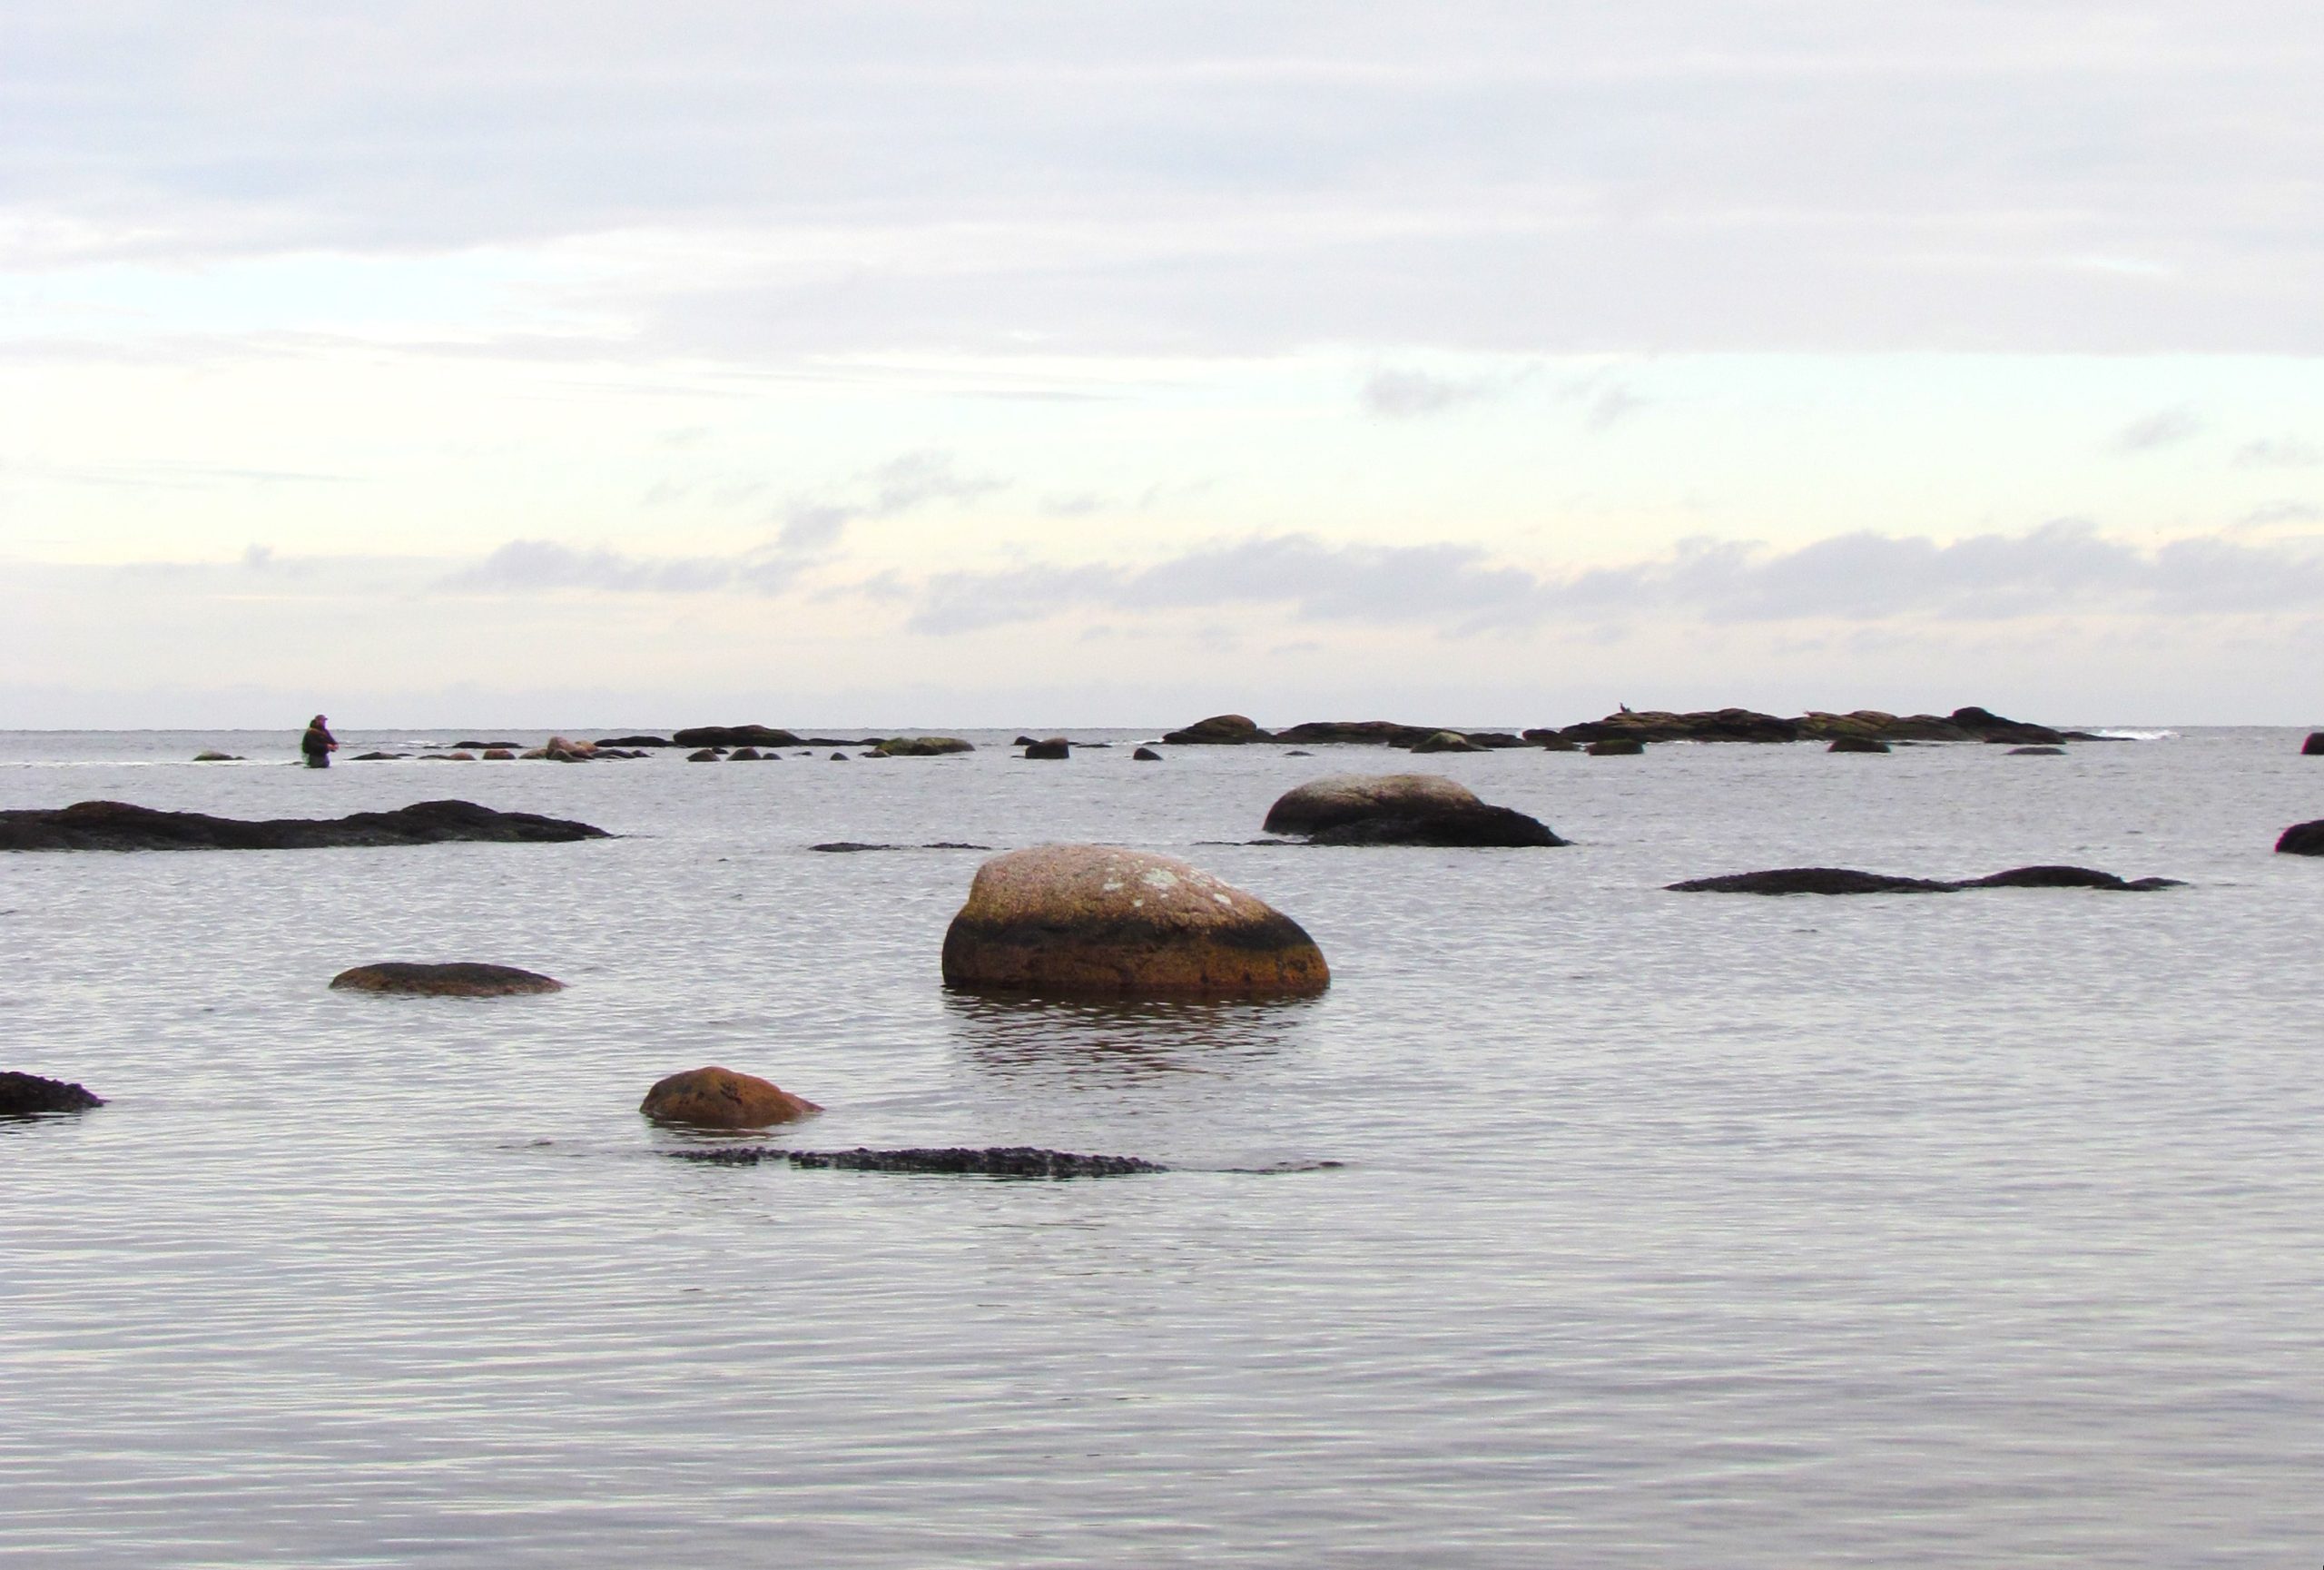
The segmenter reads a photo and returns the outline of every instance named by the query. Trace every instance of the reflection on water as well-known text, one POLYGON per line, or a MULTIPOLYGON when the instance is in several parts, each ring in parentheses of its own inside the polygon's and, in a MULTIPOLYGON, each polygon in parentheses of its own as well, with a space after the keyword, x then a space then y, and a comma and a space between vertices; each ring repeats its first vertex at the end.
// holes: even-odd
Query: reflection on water
POLYGON ((1122 1080, 1177 1073, 1227 1074, 1296 1048, 1315 1011, 1316 999, 1207 1002, 1056 999, 948 991, 943 1001, 951 1035, 969 1061, 994 1074, 1014 1077, 1122 1080))

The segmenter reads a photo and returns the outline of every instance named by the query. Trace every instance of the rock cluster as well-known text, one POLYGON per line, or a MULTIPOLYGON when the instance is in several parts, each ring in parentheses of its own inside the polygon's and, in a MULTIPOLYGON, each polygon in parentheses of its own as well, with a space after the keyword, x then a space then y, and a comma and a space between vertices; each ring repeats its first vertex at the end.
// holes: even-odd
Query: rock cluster
POLYGON ((1666 885, 1671 891, 1749 894, 1768 895, 1952 892, 1984 888, 2069 888, 2141 892, 2183 886, 2178 880, 2152 877, 2127 881, 2108 873, 2073 866, 2043 865, 2014 869, 1975 879, 1951 881, 1898 876, 1830 867, 1795 867, 1696 879, 1666 885))
POLYGON ((755 1129, 811 1116, 822 1110, 817 1104, 787 1091, 763 1079, 714 1065, 669 1075, 650 1087, 638 1111, 659 1122, 708 1129, 755 1129))
POLYGON ((460 800, 421 802, 395 811, 358 813, 336 819, 235 820, 199 814, 165 812, 117 802, 88 801, 63 808, 0 811, 0 851, 235 849, 289 849, 389 846, 451 842, 550 843, 608 837, 606 831, 586 824, 519 812, 501 812, 460 800))
POLYGON ((1313 940, 1297 923, 1248 894, 1175 858, 1109 846, 1070 844, 1037 847, 993 857, 979 867, 965 903, 949 927, 942 947, 942 978, 952 987, 1045 993, 1198 998, 1302 996, 1321 992, 1329 983, 1329 969, 1313 940))
POLYGON ((1476 847, 1558 846, 1568 844, 1537 820, 1514 809, 1486 805, 1465 786, 1441 775, 1407 774, 1378 775, 1334 775, 1309 782, 1280 796, 1270 808, 1263 825, 1268 833, 1304 835, 1315 844, 1476 847))
POLYGON ((104 1105, 103 1101, 79 1084, 18 1071, 0 1071, 0 1116, 23 1117, 78 1111, 104 1105))
POLYGON ((1899 716, 1873 709, 1838 715, 1818 711, 1787 718, 1741 708, 1682 713, 1622 710, 1605 718, 1566 726, 1530 729, 1516 735, 1380 720, 1310 722, 1271 733, 1242 715, 1216 715, 1164 736, 1164 742, 1183 745, 1242 745, 1253 743, 1378 745, 1423 752, 1483 750, 1531 746, 1568 751, 1600 741, 1781 743, 1851 738, 1876 741, 1972 741, 2053 746, 2088 736, 2004 718, 1981 707, 1966 706, 1945 716, 1925 715, 1899 716))
POLYGON ((425 996, 478 997, 543 993, 563 990, 564 983, 547 976, 511 966, 468 962, 436 963, 382 962, 352 968, 335 976, 329 985, 333 989, 425 996))

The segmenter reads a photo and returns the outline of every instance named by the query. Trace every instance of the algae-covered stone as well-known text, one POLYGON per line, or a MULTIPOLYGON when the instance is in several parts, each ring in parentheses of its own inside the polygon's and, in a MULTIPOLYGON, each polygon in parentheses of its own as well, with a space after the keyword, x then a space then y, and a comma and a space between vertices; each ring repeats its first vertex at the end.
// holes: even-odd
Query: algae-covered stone
POLYGON ((1324 957, 1304 928, 1256 897, 1176 858, 1110 846, 1064 844, 1009 853, 984 862, 943 941, 942 969, 945 982, 955 987, 1060 993, 1196 998, 1305 996, 1324 991, 1330 977, 1324 957))
POLYGON ((669 1075, 653 1085, 639 1106, 642 1114, 662 1122, 712 1129, 754 1129, 814 1115, 822 1108, 763 1079, 714 1065, 669 1075))

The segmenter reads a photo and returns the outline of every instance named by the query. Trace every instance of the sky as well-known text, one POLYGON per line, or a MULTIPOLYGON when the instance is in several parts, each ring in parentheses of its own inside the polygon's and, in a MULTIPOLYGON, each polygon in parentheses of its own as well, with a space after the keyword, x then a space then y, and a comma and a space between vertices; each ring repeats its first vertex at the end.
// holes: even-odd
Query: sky
POLYGON ((325 708, 340 726, 1144 726, 1238 710, 1270 725, 1328 717, 1530 726, 1637 707, 1993 709, 2068 724, 2318 723, 2324 710, 2324 9, 2255 0, 1624 0, 1620 3, 863 3, 14 0, 0 8, 0 727, 275 726, 325 708))

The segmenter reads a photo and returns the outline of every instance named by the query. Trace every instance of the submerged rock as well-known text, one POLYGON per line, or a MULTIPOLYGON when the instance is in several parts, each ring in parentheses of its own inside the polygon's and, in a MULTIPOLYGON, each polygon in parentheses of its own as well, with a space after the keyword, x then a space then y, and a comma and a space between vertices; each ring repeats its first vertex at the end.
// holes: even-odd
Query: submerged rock
POLYGON ((551 992, 564 989, 565 983, 545 975, 510 966, 467 962, 431 963, 384 962, 352 968, 335 976, 329 985, 333 989, 428 996, 484 997, 551 992))
POLYGON ((2324 855, 2324 820, 2315 820, 2294 825, 2282 833, 2274 847, 2277 853, 2313 856, 2324 855))
POLYGON ((117 802, 90 801, 58 809, 0 811, 0 851, 232 849, 278 849, 374 847, 467 841, 502 843, 559 843, 611 836, 594 825, 527 813, 496 811, 464 800, 420 802, 394 811, 357 813, 335 819, 235 820, 199 814, 165 812, 117 802))
POLYGON ((1349 775, 1314 780, 1282 795, 1270 808, 1262 826, 1269 833, 1307 835, 1316 844, 1393 844, 1455 847, 1542 847, 1566 844, 1548 826, 1521 812, 1483 803, 1468 788, 1443 776, 1430 775, 1349 775))
POLYGON ((897 844, 841 841, 820 843, 806 847, 812 852, 837 854, 919 849, 931 850, 971 850, 985 851, 992 848, 988 845, 958 842, 929 842, 917 846, 897 844))
POLYGON ((79 1111, 104 1105, 104 1101, 79 1084, 18 1071, 0 1071, 0 1117, 20 1117, 79 1111))
POLYGON ((595 744, 600 748, 616 747, 628 748, 660 748, 672 747, 681 745, 672 738, 651 735, 639 735, 601 739, 595 744))
POLYGON ((1173 997, 1312 996, 1328 986, 1329 969, 1313 940, 1296 923, 1246 892, 1175 858, 1108 845, 1047 845, 993 857, 979 867, 964 906, 950 924, 941 951, 944 982, 960 988, 1075 994, 1173 997))
POLYGON ((217 750, 204 750, 197 754, 192 760, 196 762, 246 761, 238 755, 230 755, 217 750))
POLYGON ((2065 748, 2053 746, 2022 746, 2010 748, 2007 755, 2043 755, 2048 756, 2065 755, 2065 748))
MULTIPOLYGON (((478 761, 476 755, 464 750, 447 753, 432 753, 422 755, 419 761, 478 761)), ((537 753, 526 755, 549 755, 545 749, 537 753)))
POLYGON ((1207 717, 1180 730, 1168 733, 1162 738, 1166 745, 1241 745, 1275 739, 1270 734, 1261 729, 1248 716, 1227 714, 1207 717))
POLYGON ((1955 892, 1980 888, 2077 888, 2132 892, 2145 892, 2184 885, 2177 880, 2155 877, 2127 881, 2110 874, 2074 866, 2045 865, 2014 869, 1980 878, 1953 881, 1907 877, 1828 867, 1795 867, 1697 879, 1667 885, 1669 891, 1729 893, 1771 895, 1955 892))
POLYGON ((354 755, 350 761, 389 761, 404 759, 410 755, 383 751, 372 751, 354 755))
POLYGON ((754 1129, 812 1116, 823 1109, 761 1078, 714 1065, 669 1075, 651 1087, 640 1105, 639 1112, 660 1122, 714 1129, 754 1129))
POLYGON ((673 1158, 718 1165, 739 1166, 781 1163, 805 1170, 841 1170, 918 1174, 980 1176, 1012 1179, 1059 1180, 1159 1172, 1169 1170, 1161 1164, 1132 1157, 1082 1154, 1028 1147, 868 1149, 832 1151, 787 1150, 778 1147, 731 1147, 664 1152, 673 1158))
POLYGON ((1071 745, 1066 737, 1054 736, 1028 744, 1023 752, 1024 758, 1040 760, 1065 760, 1070 757, 1071 745))
POLYGON ((1886 742, 1858 736, 1842 736, 1833 740, 1826 749, 1828 753, 1842 754, 1889 754, 1892 749, 1886 742))

